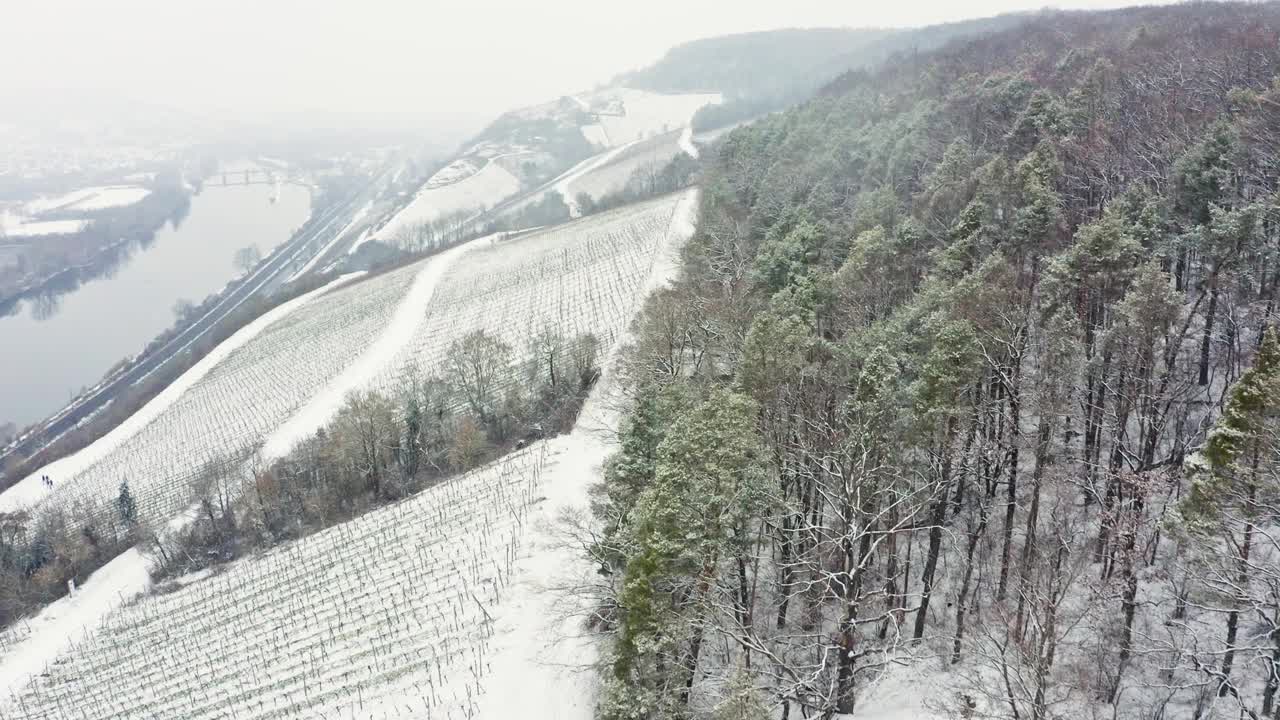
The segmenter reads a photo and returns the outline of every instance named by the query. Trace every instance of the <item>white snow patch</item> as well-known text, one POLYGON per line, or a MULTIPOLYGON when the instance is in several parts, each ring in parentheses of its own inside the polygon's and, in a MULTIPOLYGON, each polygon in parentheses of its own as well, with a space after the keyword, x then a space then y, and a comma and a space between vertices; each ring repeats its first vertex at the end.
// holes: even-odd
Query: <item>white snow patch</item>
POLYGON ((939 709, 927 707, 926 698, 938 699, 946 692, 944 674, 937 670, 929 670, 914 664, 904 667, 891 667, 874 682, 860 693, 852 715, 835 715, 842 720, 946 720, 950 716, 940 713, 939 709))
POLYGON ((73 234, 82 230, 88 223, 84 220, 54 220, 56 221, 12 222, 4 227, 4 234, 11 237, 20 237, 73 234))
POLYGON ((452 248, 430 259, 421 270, 379 337, 359 358, 328 383, 325 387, 265 440, 262 451, 265 460, 283 456, 296 444, 312 434, 330 420, 341 406, 347 395, 368 385, 414 336, 425 315, 426 308, 443 276, 457 259, 493 236, 486 236, 452 248))
POLYGON ((432 189, 459 182, 475 174, 478 169, 473 162, 465 158, 459 158, 439 170, 428 179, 426 187, 432 189))
POLYGON ((679 139, 679 145, 681 149, 693 159, 699 159, 699 150, 693 142, 693 130, 691 125, 686 125, 679 139))
POLYGON ((98 189, 95 194, 71 205, 69 209, 76 210, 95 210, 132 205, 138 203, 152 192, 148 188, 133 186, 113 186, 98 189))
POLYGON ((54 196, 44 196, 28 202, 23 206, 22 213, 29 215, 37 215, 41 213, 71 205, 91 197, 105 188, 97 187, 92 187, 54 196))
POLYGON ((391 238, 401 229, 429 222, 450 214, 462 211, 480 211, 492 207, 519 192, 521 186, 519 180, 499 164, 490 159, 484 168, 463 180, 440 187, 422 189, 410 203, 402 209, 375 234, 375 239, 391 238))
POLYGON ((366 228, 356 240, 348 251, 347 255, 354 255, 360 248, 363 245, 374 238, 374 234, 371 228, 366 228))
POLYGON ((588 142, 596 146, 608 148, 610 144, 608 135, 604 127, 598 123, 586 125, 580 127, 581 133, 588 142))
POLYGON ((351 273, 342 276, 318 288, 274 308, 243 327, 219 345, 122 423, 88 446, 72 454, 41 467, 0 495, 0 512, 10 512, 35 505, 50 491, 40 479, 48 475, 56 486, 58 482, 76 475, 103 459, 140 431, 173 404, 185 392, 234 351, 247 343, 269 326, 313 299, 363 273, 351 273))
POLYGON ((613 144, 625 143, 672 131, 689 125, 694 114, 705 105, 722 103, 722 96, 718 93, 663 94, 627 88, 616 88, 602 92, 600 98, 607 98, 615 105, 620 105, 623 112, 619 114, 602 113, 597 117, 613 144))

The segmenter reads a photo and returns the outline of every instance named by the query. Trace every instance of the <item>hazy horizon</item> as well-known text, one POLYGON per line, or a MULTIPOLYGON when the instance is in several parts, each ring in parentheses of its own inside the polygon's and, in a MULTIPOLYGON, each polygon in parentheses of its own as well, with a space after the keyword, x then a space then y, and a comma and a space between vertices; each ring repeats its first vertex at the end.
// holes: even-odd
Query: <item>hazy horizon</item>
POLYGON ((744 2, 731 7, 657 0, 640 6, 571 0, 550 6, 482 0, 444 7, 380 0, 316 10, 298 2, 254 3, 238 0, 216 4, 123 0, 106 3, 54 0, 10 8, 0 38, 0 63, 22 70, 4 81, 6 96, 18 99, 41 96, 69 104, 113 100, 144 103, 225 120, 295 124, 327 119, 371 127, 411 128, 426 123, 444 129, 477 126, 503 111, 591 88, 621 73, 652 63, 674 45, 705 37, 788 27, 908 27, 1042 8, 1104 8, 1134 4, 1113 0, 989 0, 964 6, 927 2, 854 4, 805 0, 782 3, 744 2))

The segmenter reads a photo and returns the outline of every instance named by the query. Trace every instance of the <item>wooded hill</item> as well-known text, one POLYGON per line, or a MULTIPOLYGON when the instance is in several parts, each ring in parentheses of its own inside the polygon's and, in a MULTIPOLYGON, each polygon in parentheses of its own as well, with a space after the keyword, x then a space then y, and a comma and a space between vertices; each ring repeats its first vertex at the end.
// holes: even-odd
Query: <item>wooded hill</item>
POLYGON ((945 718, 1275 718, 1280 677, 1280 345, 1274 331, 1280 256, 1280 5, 1196 4, 1106 12, 1038 14, 1015 28, 840 78, 809 103, 732 132, 707 164, 699 230, 685 252, 681 281, 648 301, 625 370, 639 389, 593 508, 602 528, 589 549, 600 570, 598 624, 612 635, 601 715, 608 718, 791 718, 847 713, 883 673, 919 672, 925 710, 945 718))
POLYGON ((909 29, 863 29, 837 28, 787 29, 737 34, 697 40, 674 47, 654 65, 619 76, 615 84, 666 93, 722 92, 725 102, 703 108, 695 118, 695 130, 710 130, 775 111, 806 100, 828 83, 848 71, 872 66, 898 54, 912 54, 935 49, 950 41, 1014 26, 1026 19, 1026 15, 1010 14, 909 29))

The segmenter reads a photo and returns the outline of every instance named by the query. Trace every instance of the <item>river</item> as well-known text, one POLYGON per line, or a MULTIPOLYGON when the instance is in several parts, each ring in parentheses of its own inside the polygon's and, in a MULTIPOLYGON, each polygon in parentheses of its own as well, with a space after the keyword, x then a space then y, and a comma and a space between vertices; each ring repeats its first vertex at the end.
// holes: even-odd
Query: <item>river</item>
POLYGON ((15 314, 0 318, 0 425, 10 421, 20 428, 53 414, 83 389, 95 385, 107 371, 123 359, 137 354, 157 335, 174 324, 174 306, 180 299, 197 303, 240 274, 233 261, 237 250, 253 244, 265 258, 310 217, 310 190, 296 185, 280 185, 277 202, 269 202, 276 190, 267 185, 209 186, 192 198, 189 213, 176 228, 169 223, 155 233, 155 241, 135 252, 119 267, 54 300, 24 302, 15 314))

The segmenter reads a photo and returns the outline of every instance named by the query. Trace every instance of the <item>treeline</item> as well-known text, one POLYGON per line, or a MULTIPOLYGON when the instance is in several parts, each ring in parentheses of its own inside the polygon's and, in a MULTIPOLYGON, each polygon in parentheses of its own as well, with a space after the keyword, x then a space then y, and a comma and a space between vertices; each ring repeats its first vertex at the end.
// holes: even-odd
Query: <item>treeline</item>
POLYGON ((1275 718, 1280 684, 1280 351, 1275 332, 1280 248, 1280 6, 1199 3, 1103 13, 1049 14, 943 52, 844 76, 810 103, 731 133, 705 171, 699 229, 684 253, 682 279, 647 302, 623 370, 637 394, 594 500, 589 555, 600 571, 594 624, 611 637, 599 714, 608 719, 822 717, 849 712, 879 676, 902 664, 938 681, 924 708, 945 717, 1275 718))
POLYGON ((905 30, 830 28, 789 29, 733 35, 699 40, 675 47, 653 66, 619 77, 618 84, 661 92, 721 92, 724 102, 702 108, 694 115, 693 126, 699 132, 721 128, 790 107, 811 97, 819 89, 846 71, 871 67, 897 55, 894 61, 906 61, 919 53, 933 50, 955 40, 1007 28, 1025 20, 1025 15, 1009 14, 905 30))
POLYGON ((389 394, 367 391, 350 395, 331 422, 283 457, 267 464, 240 457, 210 464, 191 482, 192 504, 198 509, 190 523, 171 533, 162 522, 145 519, 140 510, 145 502, 122 477, 118 495, 97 506, 41 507, 37 513, 0 513, 0 629, 64 596, 73 586, 129 548, 140 545, 155 557, 154 574, 158 580, 216 565, 329 527, 479 466, 529 442, 570 430, 600 371, 599 341, 589 333, 568 338, 550 326, 535 333, 526 348, 516 348, 479 330, 451 344, 445 365, 437 375, 406 368, 397 388, 389 394))
MULTIPOLYGON (((199 509, 193 522, 174 535, 148 533, 157 561, 155 573, 158 579, 197 570, 316 532, 407 496, 490 461, 529 442, 569 431, 599 374, 598 340, 590 334, 567 338, 548 326, 535 334, 525 353, 517 353, 506 342, 478 330, 451 344, 442 373, 428 376, 407 368, 397 388, 390 394, 362 390, 349 396, 330 423, 281 458, 267 464, 213 463, 197 477, 193 489, 199 509)), ((124 485, 118 505, 122 512, 133 504, 124 485)))

